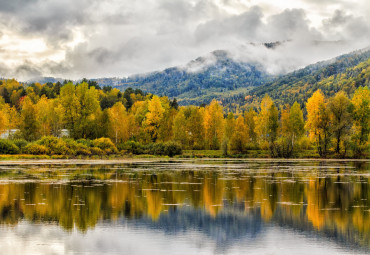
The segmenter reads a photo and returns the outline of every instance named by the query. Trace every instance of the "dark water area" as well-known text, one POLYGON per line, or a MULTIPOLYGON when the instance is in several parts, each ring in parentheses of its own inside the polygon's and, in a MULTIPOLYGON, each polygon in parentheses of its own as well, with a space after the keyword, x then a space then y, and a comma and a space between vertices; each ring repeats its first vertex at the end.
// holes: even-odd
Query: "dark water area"
POLYGON ((119 162, 40 162, 36 161, 18 162, 0 162, 0 254, 6 254, 247 254, 370 254, 370 161, 333 161, 215 160, 175 160, 171 161, 144 160, 119 162))

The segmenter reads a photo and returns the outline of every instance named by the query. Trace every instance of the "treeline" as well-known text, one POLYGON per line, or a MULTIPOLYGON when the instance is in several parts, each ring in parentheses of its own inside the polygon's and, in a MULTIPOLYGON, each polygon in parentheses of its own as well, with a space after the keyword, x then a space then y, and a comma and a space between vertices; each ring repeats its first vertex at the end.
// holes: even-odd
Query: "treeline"
POLYGON ((9 96, 0 102, 0 130, 20 129, 10 138, 34 141, 46 136, 60 136, 63 129, 68 130, 69 136, 75 140, 83 139, 89 141, 104 137, 112 140, 116 148, 133 152, 142 153, 153 151, 179 150, 172 142, 180 144, 183 149, 200 149, 223 150, 224 154, 248 154, 248 150, 268 150, 271 157, 288 157, 297 156, 299 151, 315 148, 321 157, 326 157, 330 154, 340 157, 353 156, 358 157, 367 155, 369 149, 370 109, 369 102, 370 96, 368 87, 359 87, 354 93, 351 99, 343 91, 327 99, 319 89, 305 103, 307 115, 305 119, 301 104, 285 105, 277 107, 272 99, 266 95, 262 100, 259 108, 241 112, 236 115, 230 112, 226 114, 220 104, 215 100, 203 107, 190 106, 179 107, 176 101, 150 94, 145 94, 139 90, 127 89, 124 93, 109 87, 100 88, 93 82, 86 81, 76 84, 69 82, 62 84, 35 84, 25 87, 13 80, 6 80, 0 86, 0 92, 6 90, 9 96))

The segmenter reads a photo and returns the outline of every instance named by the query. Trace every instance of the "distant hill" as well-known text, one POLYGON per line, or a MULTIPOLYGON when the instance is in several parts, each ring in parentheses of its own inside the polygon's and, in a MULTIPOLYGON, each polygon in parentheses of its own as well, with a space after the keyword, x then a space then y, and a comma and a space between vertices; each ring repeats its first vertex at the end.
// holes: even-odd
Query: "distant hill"
POLYGON ((129 87, 135 88, 139 88, 145 92, 172 97, 176 97, 181 104, 195 104, 208 103, 214 98, 229 93, 239 93, 248 91, 250 88, 264 84, 268 81, 272 80, 272 76, 268 74, 263 70, 262 66, 256 63, 249 63, 237 62, 232 59, 226 51, 219 50, 211 53, 207 56, 198 58, 190 62, 185 67, 174 67, 166 69, 160 72, 154 72, 146 74, 137 75, 122 79, 115 78, 111 79, 110 78, 96 79, 100 86, 111 86, 123 90, 129 87))
MULTIPOLYGON (((370 48, 366 48, 325 61, 322 61, 284 75, 274 76, 267 73, 260 64, 237 62, 225 51, 215 51, 206 57, 201 57, 189 63, 184 67, 175 67, 166 69, 161 72, 155 72, 143 75, 138 75, 123 79, 98 79, 97 82, 101 85, 109 85, 123 90, 128 87, 139 88, 147 92, 178 98, 181 105, 209 103, 214 98, 221 100, 226 108, 233 110, 242 105, 249 104, 255 107, 264 95, 268 94, 279 104, 291 104, 295 101, 303 103, 320 87, 326 95, 331 96, 340 90, 344 90, 351 95, 358 86, 369 85, 369 68, 370 48)), ((268 48, 276 48, 282 43, 263 44, 268 48)))
POLYGON ((41 84, 50 83, 62 82, 66 79, 51 77, 41 77, 37 78, 34 78, 30 80, 27 81, 27 83, 30 83, 37 82, 41 84))

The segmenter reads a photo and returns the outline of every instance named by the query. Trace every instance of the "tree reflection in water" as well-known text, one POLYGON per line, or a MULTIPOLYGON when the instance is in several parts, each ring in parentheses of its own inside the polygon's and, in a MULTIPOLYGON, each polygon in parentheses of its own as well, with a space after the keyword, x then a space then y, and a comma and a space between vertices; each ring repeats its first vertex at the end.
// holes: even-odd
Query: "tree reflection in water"
POLYGON ((274 224, 307 232, 321 234, 330 238, 370 249, 370 238, 369 163, 343 162, 289 161, 285 162, 217 161, 181 161, 172 163, 164 162, 137 163, 116 165, 77 165, 3 166, 0 176, 0 223, 13 225, 22 220, 41 223, 58 223, 66 232, 76 228, 83 232, 95 226, 98 222, 125 221, 129 224, 139 224, 169 232, 184 231, 191 229, 199 230, 218 240, 231 241, 245 235, 257 235, 266 224, 274 224))

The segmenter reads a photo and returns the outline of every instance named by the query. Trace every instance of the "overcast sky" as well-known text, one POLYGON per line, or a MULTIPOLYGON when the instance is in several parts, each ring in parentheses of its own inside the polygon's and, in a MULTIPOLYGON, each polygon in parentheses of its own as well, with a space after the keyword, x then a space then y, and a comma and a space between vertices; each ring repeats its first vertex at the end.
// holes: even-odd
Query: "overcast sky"
POLYGON ((39 76, 50 76, 73 79, 107 77, 121 77, 133 74, 160 70, 170 66, 185 65, 188 61, 218 49, 225 49, 231 51, 235 59, 243 61, 259 61, 272 73, 286 72, 299 67, 370 45, 370 0, 192 0, 27 0, 2 0, 0 4, 0 77, 13 78, 24 80, 39 76), (273 50, 258 46, 259 42, 287 41, 283 45, 273 50))

